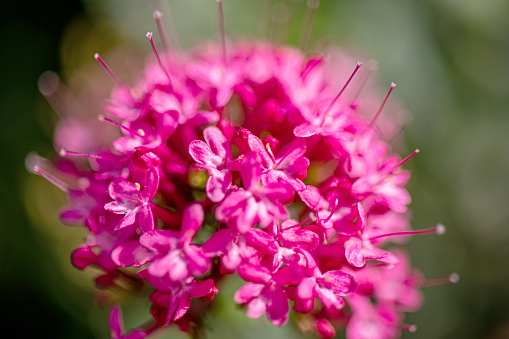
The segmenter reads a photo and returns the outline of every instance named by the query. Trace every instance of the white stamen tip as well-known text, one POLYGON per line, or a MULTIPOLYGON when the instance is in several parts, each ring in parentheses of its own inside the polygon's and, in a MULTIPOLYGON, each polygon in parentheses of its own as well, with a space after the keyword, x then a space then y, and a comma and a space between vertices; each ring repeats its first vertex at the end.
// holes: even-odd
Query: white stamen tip
POLYGON ((155 10, 153 13, 153 18, 156 19, 161 19, 163 17, 163 13, 158 10, 155 10))
POLYGON ((42 73, 39 78, 38 81, 38 88, 41 93, 45 96, 47 96, 51 95, 56 92, 60 83, 60 80, 58 76, 55 72, 49 71, 45 71, 47 72, 42 73))
POLYGON ((99 53, 95 53, 94 56, 95 59, 98 60, 100 59, 100 57, 99 53))
POLYGON ((363 63, 359 61, 358 63, 357 61, 357 67, 360 67, 362 64, 363 63))
POLYGON ((418 153, 421 151, 419 149, 414 149, 416 150, 413 152, 418 153))
POLYGON ((35 174, 39 171, 39 166, 43 160, 37 153, 33 152, 31 152, 26 156, 25 161, 25 166, 28 171, 35 174))
POLYGON ((151 32, 147 32, 146 36, 148 39, 152 39, 152 37, 153 33, 151 32))
POLYGON ((397 84, 393 82, 391 84, 391 88, 393 88, 397 86, 397 84))
POLYGON ((409 326, 408 331, 411 333, 415 333, 417 330, 417 326, 414 324, 413 324, 409 326))
POLYGON ((454 272, 449 275, 449 280, 450 282, 455 284, 459 282, 460 278, 460 276, 456 273, 454 272))
POLYGON ((102 114, 98 115, 98 117, 97 117, 99 121, 105 121, 105 119, 104 115, 100 115, 102 114))
POLYGON ((446 227, 442 224, 440 223, 436 225, 436 234, 438 235, 442 235, 446 233, 446 227))
POLYGON ((61 157, 65 157, 67 154, 66 150, 63 148, 61 148, 59 152, 59 154, 61 157))

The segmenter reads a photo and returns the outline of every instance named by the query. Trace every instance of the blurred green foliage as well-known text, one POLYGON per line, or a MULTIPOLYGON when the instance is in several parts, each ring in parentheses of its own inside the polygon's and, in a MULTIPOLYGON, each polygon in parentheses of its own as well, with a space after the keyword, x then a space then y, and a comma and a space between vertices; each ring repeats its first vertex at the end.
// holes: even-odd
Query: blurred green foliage
MULTIPOLYGON (((408 188, 413 197, 414 228, 430 227, 440 220, 449 228, 443 237, 423 236, 413 238, 408 245, 415 266, 427 276, 442 276, 456 270, 461 276, 461 284, 425 289, 426 303, 420 311, 408 315, 407 322, 418 324, 418 333, 402 335, 409 338, 509 338, 509 109, 509 0, 321 0, 311 38, 314 47, 325 40, 362 51, 363 55, 378 61, 382 84, 394 81, 399 85, 394 93, 412 114, 414 120, 404 131, 408 151, 418 147, 422 152, 408 164, 414 175, 408 188)), ((3 144, 1 174, 0 298, 4 311, 2 322, 18 330, 18 337, 48 336, 54 338, 107 338, 106 310, 99 310, 94 303, 93 272, 79 272, 71 266, 68 258, 71 250, 82 241, 84 234, 80 229, 61 226, 56 217, 56 210, 63 202, 62 195, 49 184, 25 172, 24 157, 32 150, 50 158, 53 154, 51 136, 56 117, 37 90, 37 77, 47 69, 57 71, 67 81, 91 60, 94 52, 106 52, 125 45, 136 46, 141 53, 150 52, 144 34, 154 30, 150 7, 146 1, 124 0, 102 0, 66 1, 51 0, 43 2, 4 2, 0 5, 1 87, 0 139, 3 144)), ((290 14, 289 24, 256 27, 260 4, 269 0, 224 0, 227 35, 233 39, 257 32, 296 43, 305 3, 301 0, 271 0, 290 14)), ((221 312, 209 320, 214 329, 211 338, 296 337, 292 327, 274 329, 265 320, 251 321, 231 304, 231 295, 238 281, 233 281, 224 296, 218 296, 221 312)), ((189 47, 200 40, 217 38, 215 0, 168 0, 181 46, 189 47)), ((129 307, 125 314, 128 327, 148 319, 148 306, 124 296, 122 302, 129 307)), ((150 6, 165 9, 166 1, 151 1, 150 6)), ((163 332, 160 338, 172 336, 163 332)))

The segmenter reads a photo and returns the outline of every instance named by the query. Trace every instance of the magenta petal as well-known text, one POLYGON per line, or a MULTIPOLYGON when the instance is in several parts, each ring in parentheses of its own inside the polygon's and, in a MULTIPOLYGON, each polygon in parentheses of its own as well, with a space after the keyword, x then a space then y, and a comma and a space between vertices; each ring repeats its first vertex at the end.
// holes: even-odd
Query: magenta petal
POLYGON ((204 219, 204 212, 202 207, 200 204, 194 203, 185 209, 183 214, 181 234, 181 238, 184 243, 190 243, 193 238, 203 223, 204 219))
POLYGON ((299 298, 304 299, 309 299, 313 297, 314 297, 314 288, 316 284, 316 281, 312 278, 307 277, 309 278, 304 278, 301 282, 297 287, 297 294, 299 298))
POLYGON ((252 300, 254 298, 260 295, 261 292, 264 287, 264 285, 263 284, 253 283, 249 283, 244 285, 237 290, 234 295, 234 302, 238 304, 245 304, 252 300))
POLYGON ((225 251, 227 247, 233 239, 234 236, 232 231, 229 229, 221 229, 212 235, 212 236, 207 242, 203 244, 202 249, 203 253, 208 256, 213 257, 219 256, 225 251))
POLYGON ((296 137, 300 137, 303 138, 312 136, 319 133, 320 129, 319 128, 315 126, 310 124, 304 123, 294 128, 293 132, 296 137))
POLYGON ((76 210, 65 210, 67 211, 63 211, 60 215, 60 219, 64 224, 69 225, 82 225, 83 221, 85 217, 80 211, 76 210))
POLYGON ((323 275, 324 282, 326 287, 330 287, 331 290, 337 295, 343 296, 354 292, 358 285, 356 281, 353 276, 347 273, 337 270, 333 270, 325 273, 323 275))
POLYGON ((114 305, 110 308, 109 315, 109 327, 112 339, 120 339, 124 330, 123 328, 123 324, 121 318, 122 316, 121 311, 119 307, 115 305, 114 305))
POLYGON ((140 244, 138 240, 130 240, 125 242, 118 246, 112 251, 111 256, 112 259, 118 266, 125 267, 131 266, 140 261, 143 261, 144 258, 148 256, 147 250, 143 248, 140 244))
POLYGON ((135 208, 127 213, 122 219, 116 227, 115 230, 119 230, 127 226, 131 225, 135 222, 137 213, 138 213, 139 209, 140 208, 135 208))
POLYGON ((176 321, 184 316, 187 312, 191 305, 191 298, 189 294, 188 293, 184 293, 180 298, 178 307, 175 312, 174 314, 173 321, 176 321))
POLYGON ((155 227, 154 219, 153 214, 151 208, 148 204, 145 204, 140 207, 139 212, 139 226, 143 233, 148 233, 153 231, 155 227))
POLYGON ((157 192, 159 184, 160 177, 157 169, 153 167, 152 167, 147 170, 147 175, 146 179, 145 186, 141 193, 141 198, 146 202, 150 202, 155 196, 157 192))
POLYGON ((213 153, 208 145, 204 142, 200 140, 195 140, 190 143, 189 148, 189 153, 194 160, 202 165, 206 165, 215 167, 219 166, 222 162, 221 157, 213 153))
POLYGON ((362 244, 360 239, 356 238, 351 238, 345 242, 345 256, 347 260, 352 266, 359 267, 363 267, 366 262, 365 258, 362 252, 362 244))
POLYGON ((136 329, 129 333, 126 337, 126 339, 144 339, 148 335, 146 331, 141 329, 136 329))
POLYGON ((203 297, 212 294, 216 294, 218 290, 213 280, 212 279, 208 279, 204 281, 202 281, 194 280, 194 281, 188 284, 188 291, 193 298, 203 297))
POLYGON ((259 297, 254 299, 248 304, 246 314, 249 318, 256 319, 262 316, 265 312, 267 307, 266 302, 259 297))
POLYGON ((108 186, 109 193, 112 199, 116 200, 120 200, 129 199, 134 201, 138 201, 138 191, 136 187, 135 183, 125 180, 118 180, 110 183, 109 188, 108 186))
POLYGON ((288 320, 289 314, 289 303, 288 298, 286 294, 282 288, 277 285, 275 285, 265 291, 264 295, 267 299, 267 304, 266 308, 267 316, 268 320, 275 326, 282 326, 286 324, 288 320))
POLYGON ((231 147, 230 143, 223 134, 219 128, 211 126, 204 129, 203 133, 205 141, 206 141, 210 148, 209 149, 221 159, 224 160, 231 160, 233 156, 232 155, 231 147))
POLYGON ((321 203, 323 199, 318 188, 317 188, 313 186, 307 186, 306 190, 300 191, 298 192, 299 196, 301 199, 311 210, 316 211, 321 207, 321 203))
POLYGON ((140 243, 144 246, 154 251, 161 252, 166 252, 176 248, 179 236, 179 232, 171 230, 161 229, 156 229, 155 231, 147 233, 142 234, 140 238, 140 243))
MULTIPOLYGON (((286 145, 278 153, 276 159, 278 169, 287 168, 292 166, 305 154, 306 150, 306 144, 303 138, 298 138, 286 145)), ((307 163, 309 167, 309 159, 307 163)))
POLYGON ((219 202, 224 199, 225 196, 232 183, 232 173, 228 170, 223 170, 221 171, 214 171, 210 176, 206 184, 206 189, 207 197, 213 202, 219 202))
POLYGON ((97 264, 97 255, 93 252, 91 247, 83 245, 83 246, 77 248, 71 255, 71 261, 74 266, 79 269, 82 270, 91 265, 97 264))
POLYGON ((274 161, 269 155, 265 147, 262 142, 259 138, 252 134, 249 134, 247 139, 248 143, 250 149, 259 156, 263 165, 263 167, 268 168, 272 167, 274 165, 274 161))
POLYGON ((272 236, 265 232, 259 229, 249 229, 244 235, 248 245, 253 247, 265 253, 272 254, 278 253, 279 247, 277 243, 272 236))
POLYGON ((198 277, 203 275, 212 268, 212 264, 210 259, 203 254, 197 246, 191 245, 183 249, 186 259, 188 263, 188 268, 194 276, 198 277))
POLYGON ((268 282, 272 277, 268 269, 262 266, 250 264, 250 263, 240 265, 237 269, 237 272, 241 278, 245 280, 245 281, 259 283, 268 282))
POLYGON ((194 116, 189 119, 188 119, 187 123, 193 126, 199 127, 215 123, 219 120, 220 117, 218 113, 213 111, 198 111, 194 116))

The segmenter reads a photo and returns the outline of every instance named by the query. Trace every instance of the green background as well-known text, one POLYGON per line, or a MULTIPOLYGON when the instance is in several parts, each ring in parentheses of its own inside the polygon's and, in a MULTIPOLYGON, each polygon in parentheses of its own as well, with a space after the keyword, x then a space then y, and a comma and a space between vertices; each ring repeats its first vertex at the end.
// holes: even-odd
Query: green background
MULTIPOLYGON (((381 86, 394 81, 399 85, 393 93, 413 115, 412 123, 403 131, 407 142, 402 155, 416 148, 422 151, 407 166, 414 172, 409 188, 413 198, 413 228, 429 227, 440 221, 448 227, 445 236, 417 236, 408 243, 414 265, 427 276, 442 276, 454 271, 461 275, 461 284, 424 289, 426 301, 422 309, 407 316, 406 321, 418 325, 416 334, 403 333, 404 338, 509 338, 509 0, 321 0, 312 36, 312 44, 327 40, 358 51, 377 61, 381 86)), ((0 6, 1 75, 0 80, 0 138, 2 146, 0 201, 0 302, 4 327, 12 327, 23 337, 82 338, 107 338, 106 310, 98 309, 94 301, 105 296, 95 294, 91 279, 93 272, 80 272, 71 267, 68 254, 84 239, 83 230, 60 225, 55 212, 64 202, 62 194, 41 179, 25 172, 24 157, 33 150, 46 157, 54 156, 51 137, 57 117, 37 90, 37 79, 44 70, 55 70, 78 95, 106 87, 99 80, 91 85, 86 75, 97 71, 98 65, 93 63, 93 53, 120 49, 138 56, 151 51, 144 34, 154 30, 149 3, 139 0, 51 1, 3 2, 0 6)), ((231 295, 238 282, 233 280, 228 293, 218 299, 222 311, 208 321, 215 329, 212 338, 279 338, 296 334, 290 326, 280 329, 269 326, 266 320, 252 321, 232 306, 231 295)), ((169 0, 181 45, 187 47, 206 38, 217 39, 215 0, 169 0)), ((253 0, 224 0, 227 35, 232 38, 255 33, 260 2, 253 0)), ((286 32, 284 24, 270 34, 274 39, 296 42, 304 7, 302 0, 273 1, 287 9, 291 18, 286 32)), ((116 296, 126 309, 126 324, 133 327, 147 319, 148 305, 126 296, 116 296)), ((122 69, 136 73, 137 57, 122 69)), ((162 5, 155 1, 150 4, 157 7, 162 5)), ((164 339, 172 334, 162 333, 164 339)))

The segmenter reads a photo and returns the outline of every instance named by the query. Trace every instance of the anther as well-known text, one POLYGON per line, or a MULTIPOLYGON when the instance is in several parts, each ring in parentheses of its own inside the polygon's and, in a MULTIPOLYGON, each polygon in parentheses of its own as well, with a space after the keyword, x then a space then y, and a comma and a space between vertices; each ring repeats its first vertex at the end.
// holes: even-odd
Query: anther
POLYGON ((163 65, 156 48, 155 44, 153 40, 153 36, 152 32, 148 32, 146 35, 150 42, 156 57, 158 63, 160 67, 163 71, 168 79, 170 88, 172 88, 172 82, 170 77, 167 71, 163 65))
POLYGON ((395 83, 391 83, 391 86, 385 98, 380 107, 372 119, 369 125, 372 126, 378 117, 385 105, 387 101, 389 96, 392 91, 396 86, 396 84, 395 83))
POLYGON ((108 74, 112 80, 113 80, 117 87, 121 87, 123 86, 121 82, 118 78, 107 65, 102 59, 98 53, 96 53, 95 52, 94 57, 102 66, 108 74))

